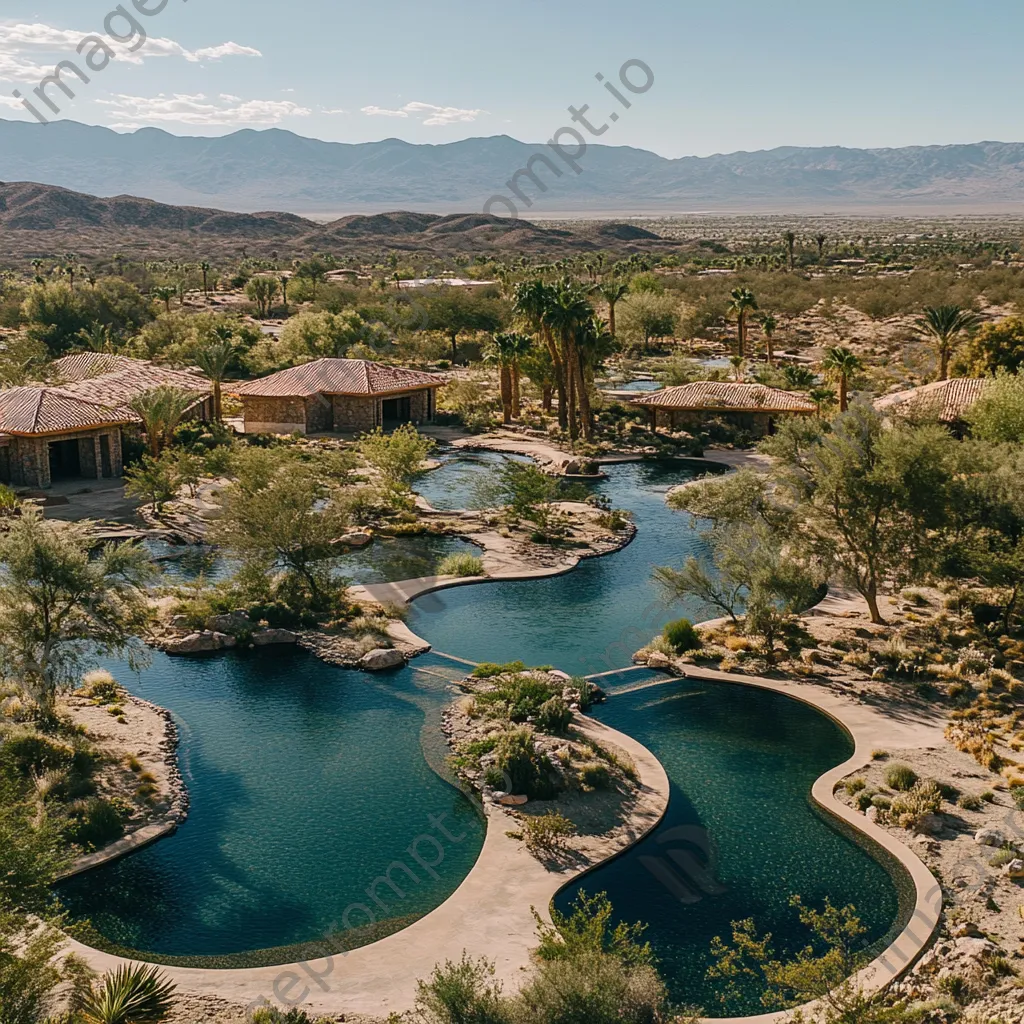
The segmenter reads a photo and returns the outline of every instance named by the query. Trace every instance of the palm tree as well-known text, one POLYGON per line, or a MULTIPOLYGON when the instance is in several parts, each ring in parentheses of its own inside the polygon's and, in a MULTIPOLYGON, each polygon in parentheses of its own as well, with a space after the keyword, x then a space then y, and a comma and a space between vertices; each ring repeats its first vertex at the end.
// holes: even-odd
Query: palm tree
POLYGON ((598 290, 609 306, 609 333, 613 339, 616 335, 616 323, 615 316, 616 304, 628 294, 629 286, 627 282, 612 281, 602 285, 598 290))
POLYGON ((822 369, 838 383, 840 412, 846 412, 848 408, 848 391, 850 379, 862 368, 862 361, 848 348, 844 346, 835 346, 828 350, 822 363, 822 369))
POLYGON ((774 355, 773 338, 778 326, 776 318, 771 313, 763 313, 759 319, 760 325, 765 338, 766 346, 766 355, 767 361, 770 366, 774 364, 774 355))
POLYGON ((512 366, 515 360, 515 344, 511 333, 499 333, 494 335, 485 355, 487 361, 495 363, 499 366, 499 385, 504 425, 512 422, 512 366))
POLYGON ((150 390, 136 397, 129 403, 129 407, 141 420, 149 445, 150 453, 154 458, 158 458, 162 450, 169 442, 174 431, 197 400, 197 393, 164 385, 150 390))
POLYGON ((114 349, 112 332, 110 326, 96 323, 90 327, 79 330, 76 335, 84 344, 88 351, 103 353, 113 353, 114 349))
POLYGON ((72 263, 66 265, 62 268, 64 273, 68 277, 70 290, 74 293, 75 279, 78 268, 72 263))
POLYGON ((749 312, 758 309, 756 298, 750 290, 744 287, 739 287, 731 290, 731 302, 728 310, 737 316, 738 334, 738 349, 737 354, 741 357, 745 357, 745 350, 747 319, 749 312))
POLYGON ((204 297, 208 302, 209 296, 208 277, 209 273, 212 268, 210 263, 207 261, 202 261, 199 265, 199 270, 202 272, 204 297))
POLYGON ((171 286, 159 286, 152 289, 152 294, 154 298, 165 303, 166 311, 169 315, 171 299, 177 294, 176 288, 171 286))
POLYGON ((923 337, 930 339, 935 344, 939 359, 939 369, 938 380, 946 380, 948 375, 948 364, 961 335, 977 326, 982 318, 974 311, 950 304, 937 307, 925 307, 922 316, 915 321, 916 330, 923 337))
POLYGON ((287 293, 290 280, 289 276, 283 273, 280 277, 280 281, 283 299, 284 312, 287 317, 288 314, 288 297, 287 293))
POLYGON ((790 389, 806 391, 814 386, 816 382, 816 376, 810 369, 805 366, 797 364, 785 364, 782 369, 782 373, 787 385, 790 389))
POLYGON ((796 237, 794 232, 790 230, 783 233, 783 239, 787 247, 788 255, 789 268, 792 272, 795 266, 795 245, 796 237))
POLYGON ((80 1010, 80 1015, 85 1024, 160 1024, 170 1013, 174 1006, 175 985, 164 976, 155 965, 127 964, 104 976, 99 986, 91 991, 80 1010))
POLYGON ((237 352, 237 348, 233 342, 231 328, 224 325, 218 325, 214 330, 219 338, 196 353, 195 363, 213 384, 213 413, 215 421, 220 423, 222 418, 222 384, 227 374, 228 369, 237 352))
POLYGON ((516 315, 527 322, 535 332, 541 335, 551 357, 556 390, 559 406, 558 412, 559 424, 562 429, 568 429, 568 407, 566 378, 558 346, 551 329, 545 318, 546 312, 552 301, 553 289, 538 277, 530 281, 522 282, 516 286, 513 297, 513 310, 516 315))
POLYGON ((819 265, 823 260, 824 246, 827 240, 827 235, 823 233, 816 234, 815 240, 818 248, 818 259, 819 265))
POLYGON ((516 332, 512 332, 509 336, 513 350, 513 359, 511 367, 512 401, 512 418, 518 421, 521 411, 521 360, 528 355, 533 346, 533 339, 528 335, 516 332))
POLYGON ((578 439, 579 427, 575 413, 578 406, 586 440, 591 440, 593 435, 593 424, 589 398, 576 345, 576 333, 578 328, 593 317, 593 309, 582 290, 569 278, 564 278, 554 287, 550 297, 550 303, 544 313, 544 322, 561 341, 561 358, 566 381, 568 425, 571 440, 578 439))
POLYGON ((834 389, 826 386, 817 386, 810 389, 808 396, 815 405, 817 409, 817 415, 819 419, 824 419, 824 412, 825 408, 834 404, 836 399, 836 393, 834 389))
POLYGON ((746 361, 744 357, 739 355, 733 355, 729 357, 729 361, 734 371, 736 381, 741 382, 743 378, 746 361))

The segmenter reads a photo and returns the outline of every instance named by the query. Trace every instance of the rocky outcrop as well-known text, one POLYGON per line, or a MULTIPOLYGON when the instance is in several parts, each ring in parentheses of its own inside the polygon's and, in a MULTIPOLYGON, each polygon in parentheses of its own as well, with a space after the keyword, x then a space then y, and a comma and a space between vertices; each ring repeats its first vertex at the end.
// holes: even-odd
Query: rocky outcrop
POLYGON ((357 548, 362 548, 372 543, 373 538, 370 534, 359 531, 355 531, 341 536, 335 539, 331 542, 331 546, 336 549, 357 548))
POLYGON ((396 649, 385 649, 381 648, 369 652, 361 657, 359 661, 359 668, 370 671, 378 671, 396 668, 404 665, 406 660, 404 654, 396 649))
POLYGON ((243 610, 237 610, 229 613, 212 616, 205 623, 207 630, 235 635, 251 629, 253 625, 247 612, 243 610))
POLYGON ((234 637, 221 632, 210 630, 192 633, 185 636, 165 639, 161 646, 166 653, 174 655, 209 653, 235 647, 237 642, 234 637))
POLYGON ((290 630, 279 628, 267 628, 255 632, 252 636, 252 643, 257 646, 263 646, 281 644, 295 644, 298 640, 298 635, 290 630))

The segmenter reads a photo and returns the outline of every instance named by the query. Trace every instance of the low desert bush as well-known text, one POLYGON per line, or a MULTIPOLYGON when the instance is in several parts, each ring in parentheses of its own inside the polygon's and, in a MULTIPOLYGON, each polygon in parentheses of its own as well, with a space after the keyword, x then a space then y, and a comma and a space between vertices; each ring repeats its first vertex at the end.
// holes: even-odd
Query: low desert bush
POLYGON ((102 669, 97 669, 84 674, 82 681, 82 693, 100 705, 114 704, 122 699, 123 692, 110 672, 102 669))
POLYGON ((539 709, 535 719, 536 727, 543 732, 556 735, 562 735, 567 731, 573 717, 573 713, 561 696, 553 696, 543 703, 539 709))
POLYGON ((982 797, 972 794, 962 794, 957 801, 957 806, 964 810, 975 811, 980 810, 983 802, 982 797))
POLYGON ((590 789, 605 789, 611 787, 612 777, 607 765, 596 760, 579 765, 579 778, 582 785, 590 789))
POLYGON ((701 638, 689 619, 682 618, 665 624, 662 635, 671 646, 675 652, 681 654, 698 649, 702 646, 701 638))
POLYGON ((459 963, 448 961, 435 967, 428 981, 419 981, 415 1008, 419 1017, 428 1024, 506 1024, 510 1019, 506 1002, 502 997, 500 984, 494 980, 495 969, 493 964, 484 959, 472 960, 465 951, 459 963))
POLYGON ((97 797, 71 805, 71 820, 70 837, 72 841, 89 850, 100 848, 124 836, 124 825, 121 812, 109 801, 97 797))
POLYGON ((532 799, 549 799, 554 795, 555 787, 550 776, 551 766, 546 757, 537 751, 532 730, 528 726, 510 730, 499 737, 494 750, 495 760, 494 767, 507 779, 512 793, 524 794, 532 799))
POLYGON ((575 824, 559 812, 549 811, 542 815, 536 816, 523 816, 522 838, 527 849, 532 855, 540 858, 562 855, 568 850, 569 840, 577 832, 575 824))
POLYGON ((937 785, 932 780, 924 780, 916 783, 910 790, 901 793, 893 799, 887 814, 889 821, 895 825, 909 830, 918 826, 926 815, 936 813, 941 809, 942 797, 937 785))
POLYGON ((909 791, 919 779, 915 771, 907 765, 899 764, 893 764, 886 772, 885 777, 886 785, 898 791, 909 791))
POLYGON ((437 569, 437 575, 443 575, 461 577, 472 577, 485 575, 482 559, 467 552, 449 554, 439 562, 437 569))

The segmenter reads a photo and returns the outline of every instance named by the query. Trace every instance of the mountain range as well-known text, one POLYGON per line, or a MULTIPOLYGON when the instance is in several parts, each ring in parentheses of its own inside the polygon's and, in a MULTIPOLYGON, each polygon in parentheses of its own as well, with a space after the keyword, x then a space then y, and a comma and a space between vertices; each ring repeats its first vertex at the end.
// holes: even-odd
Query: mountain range
POLYGON ((508 252, 560 255, 601 250, 620 253, 675 250, 676 244, 635 225, 612 221, 587 221, 570 230, 478 213, 441 215, 407 211, 345 217, 326 223, 287 213, 244 213, 189 206, 175 206, 129 195, 102 198, 34 182, 0 183, 0 256, 23 262, 72 250, 83 256, 111 256, 116 253, 143 259, 194 260, 246 253, 276 258, 326 250, 369 255, 397 251, 442 255, 508 252))
POLYGON ((0 119, 0 181, 33 181, 101 196, 129 194, 167 203, 242 212, 276 209, 327 219, 349 213, 374 213, 397 209, 440 213, 480 211, 492 195, 513 196, 507 183, 536 153, 545 153, 562 172, 560 178, 540 162, 533 167, 549 188, 543 194, 525 177, 518 183, 533 205, 515 200, 521 215, 535 217, 582 213, 630 215, 648 213, 884 210, 970 212, 1024 209, 1024 144, 992 142, 960 145, 874 149, 784 147, 766 151, 673 159, 635 148, 591 145, 579 160, 581 174, 574 173, 542 144, 527 144, 505 136, 474 138, 443 145, 415 145, 395 139, 359 144, 323 142, 278 129, 246 130, 215 138, 177 136, 152 127, 125 134, 68 120, 42 124, 0 119))

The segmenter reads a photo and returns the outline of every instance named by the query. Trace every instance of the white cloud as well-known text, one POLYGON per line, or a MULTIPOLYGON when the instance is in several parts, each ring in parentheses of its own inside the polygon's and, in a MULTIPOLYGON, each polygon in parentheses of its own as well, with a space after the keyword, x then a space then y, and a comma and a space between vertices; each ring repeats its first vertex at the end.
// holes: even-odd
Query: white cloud
POLYGON ((171 123, 216 126, 240 126, 275 125, 289 117, 308 117, 313 111, 289 101, 263 100, 242 100, 235 96, 221 95, 215 99, 199 94, 162 94, 149 98, 115 93, 111 99, 97 100, 98 104, 107 108, 114 119, 110 125, 114 128, 133 129, 154 123, 171 123))
POLYGON ((319 112, 328 115, 343 115, 349 113, 345 110, 340 108, 334 109, 330 109, 321 107, 319 112))
POLYGON ((24 109, 20 100, 12 96, 6 96, 0 95, 0 107, 7 107, 13 109, 24 109))
MULTIPOLYGON (((146 58, 179 57, 193 63, 205 60, 217 60, 230 56, 262 57, 259 50, 230 41, 192 51, 173 40, 161 37, 149 37, 143 46, 134 51, 128 49, 128 44, 116 41, 102 31, 94 32, 58 28, 40 23, 19 23, 15 24, 0 24, 0 79, 33 82, 52 72, 53 64, 62 59, 78 59, 77 46, 89 35, 99 35, 115 52, 120 59, 133 64, 142 64, 146 58), (53 59, 48 67, 37 64, 24 55, 29 54, 38 57, 45 53, 53 59)), ((127 30, 118 19, 114 24, 115 31, 127 30)))
POLYGON ((467 109, 452 107, 445 107, 414 101, 396 109, 383 108, 378 106, 369 106, 361 108, 361 112, 368 116, 379 116, 401 118, 417 117, 425 126, 443 126, 463 122, 472 122, 487 111, 480 109, 467 109))

